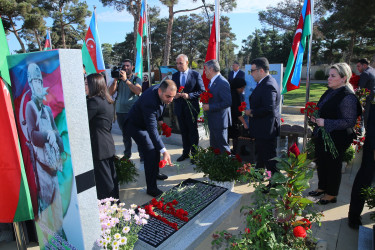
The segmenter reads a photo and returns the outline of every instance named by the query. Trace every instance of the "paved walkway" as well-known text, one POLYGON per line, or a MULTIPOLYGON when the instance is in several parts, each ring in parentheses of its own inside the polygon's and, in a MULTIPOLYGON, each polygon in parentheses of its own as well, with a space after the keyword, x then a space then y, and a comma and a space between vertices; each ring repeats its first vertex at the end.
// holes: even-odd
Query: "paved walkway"
MULTIPOLYGON (((347 225, 347 215, 350 198, 351 187, 356 173, 360 165, 361 158, 361 153, 356 155, 356 157, 352 163, 348 165, 343 175, 337 203, 324 206, 317 205, 318 209, 322 210, 324 214, 321 227, 314 226, 313 230, 315 237, 326 242, 327 249, 348 250, 357 249, 358 231, 350 229, 347 225)), ((143 204, 152 198, 146 194, 143 164, 140 163, 137 149, 134 145, 132 149, 133 153, 131 159, 135 162, 140 174, 137 182, 127 184, 120 187, 120 199, 128 205, 133 203, 138 205, 143 204)), ((244 230, 245 225, 244 223, 245 219, 240 213, 240 208, 251 203, 252 188, 246 185, 236 184, 234 192, 242 194, 241 204, 232 213, 228 214, 226 218, 210 235, 216 231, 226 230, 233 233, 244 230)), ((203 174, 198 174, 194 172, 194 165, 191 165, 189 160, 184 160, 179 169, 175 167, 166 167, 160 171, 170 177, 164 181, 158 181, 159 188, 165 191, 184 180, 188 178, 203 180, 203 174)), ((182 154, 181 140, 179 135, 174 134, 169 138, 165 138, 166 146, 172 157, 172 161, 176 162, 176 159, 182 154)), ((118 127, 115 126, 113 130, 113 137, 115 141, 116 149, 116 153, 121 155, 123 151, 122 137, 118 127)), ((286 123, 297 124, 303 124, 303 116, 299 115, 282 115, 286 123)), ((370 220, 369 211, 366 207, 362 216, 362 223, 367 227, 371 227, 375 224, 370 220)), ((212 237, 207 237, 196 249, 211 249, 212 237)), ((0 249, 16 249, 15 242, 6 243, 2 242, 0 245, 0 249)), ((201 130, 202 137, 199 144, 204 147, 208 146, 208 140, 201 130)), ((316 172, 311 182, 311 190, 317 188, 317 177, 316 172)), ((38 249, 35 244, 28 246, 28 249, 38 249)))

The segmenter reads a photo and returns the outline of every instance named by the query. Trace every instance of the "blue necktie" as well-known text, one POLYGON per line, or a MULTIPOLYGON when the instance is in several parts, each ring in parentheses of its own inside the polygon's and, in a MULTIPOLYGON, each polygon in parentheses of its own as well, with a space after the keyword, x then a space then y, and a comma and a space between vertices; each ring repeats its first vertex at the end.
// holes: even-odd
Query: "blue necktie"
POLYGON ((185 73, 182 73, 182 77, 181 86, 185 86, 186 78, 185 77, 185 73))

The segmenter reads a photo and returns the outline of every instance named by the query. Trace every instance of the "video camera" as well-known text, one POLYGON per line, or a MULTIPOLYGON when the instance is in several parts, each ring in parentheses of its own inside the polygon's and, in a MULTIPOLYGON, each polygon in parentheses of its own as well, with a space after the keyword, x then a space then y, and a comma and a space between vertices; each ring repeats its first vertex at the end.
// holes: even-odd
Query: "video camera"
POLYGON ((120 66, 114 66, 111 71, 111 77, 114 78, 118 78, 116 79, 120 78, 120 72, 122 69, 122 67, 120 66))

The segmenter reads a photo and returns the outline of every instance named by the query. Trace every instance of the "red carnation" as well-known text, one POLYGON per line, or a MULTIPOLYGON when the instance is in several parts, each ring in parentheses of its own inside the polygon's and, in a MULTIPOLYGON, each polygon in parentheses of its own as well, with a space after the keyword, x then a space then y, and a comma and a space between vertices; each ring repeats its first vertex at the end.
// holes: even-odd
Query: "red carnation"
POLYGON ((245 228, 245 231, 247 234, 250 233, 250 229, 249 228, 245 228))
POLYGON ((289 149, 288 151, 288 155, 289 157, 290 153, 292 153, 296 156, 297 156, 301 153, 300 152, 298 147, 295 142, 289 149))
POLYGON ((305 108, 301 108, 300 111, 300 113, 304 114, 305 112, 305 108))
POLYGON ((305 229, 301 226, 298 226, 294 228, 293 231, 294 236, 297 237, 305 238, 307 234, 305 229))
POLYGON ((304 223, 303 226, 306 230, 311 229, 311 223, 308 219, 304 218, 300 220, 300 221, 304 223))
POLYGON ((184 89, 184 86, 180 86, 178 90, 178 93, 182 93, 184 89))
POLYGON ((159 168, 164 168, 166 166, 167 162, 166 160, 161 160, 159 163, 159 168))
POLYGON ((241 155, 236 154, 235 157, 237 160, 237 161, 241 163, 242 161, 241 157, 239 156, 241 155))
POLYGON ((219 155, 220 153, 220 149, 217 148, 213 150, 213 151, 215 155, 219 155))
POLYGON ((281 117, 281 122, 284 123, 284 119, 282 118, 281 117))

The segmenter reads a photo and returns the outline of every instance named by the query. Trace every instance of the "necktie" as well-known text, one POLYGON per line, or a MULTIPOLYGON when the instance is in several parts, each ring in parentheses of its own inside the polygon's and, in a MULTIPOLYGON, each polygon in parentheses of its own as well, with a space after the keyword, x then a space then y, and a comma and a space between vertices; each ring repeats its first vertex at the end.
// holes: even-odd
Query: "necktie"
POLYGON ((185 86, 186 79, 185 74, 186 73, 182 73, 182 75, 181 86, 185 86))

